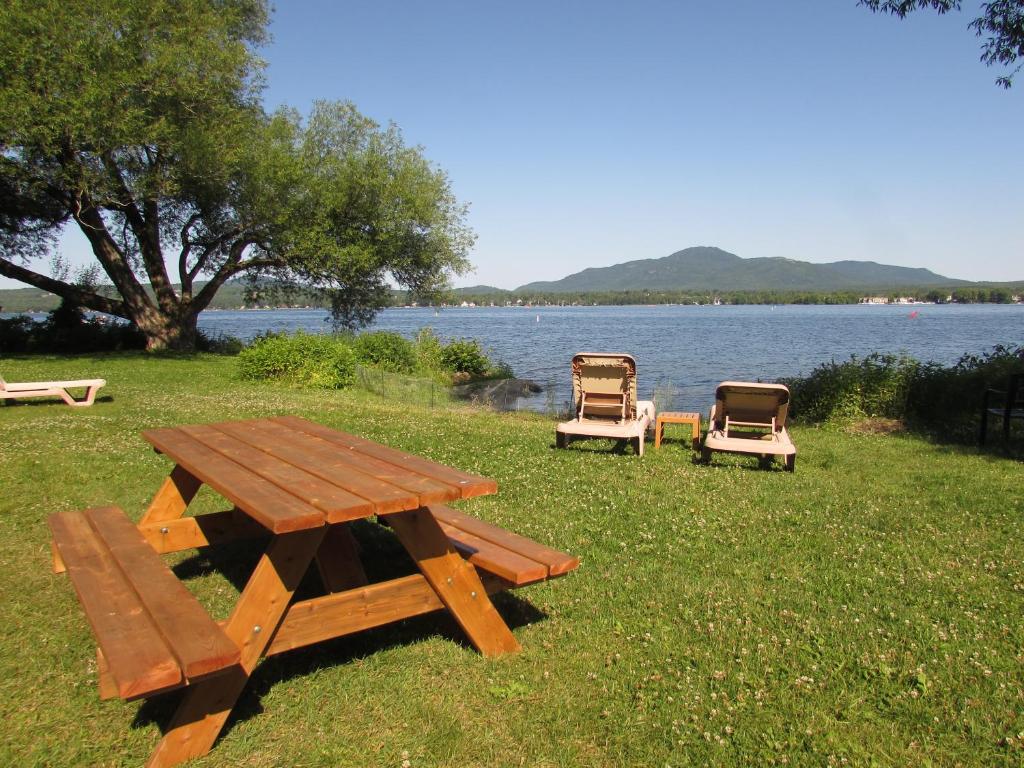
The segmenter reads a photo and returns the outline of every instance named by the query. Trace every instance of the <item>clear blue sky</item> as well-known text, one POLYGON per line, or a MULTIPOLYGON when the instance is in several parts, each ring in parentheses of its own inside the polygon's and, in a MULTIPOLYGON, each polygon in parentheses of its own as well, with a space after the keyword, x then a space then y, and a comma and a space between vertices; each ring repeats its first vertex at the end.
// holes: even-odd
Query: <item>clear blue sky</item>
POLYGON ((1000 71, 978 62, 980 42, 967 27, 977 3, 943 17, 923 11, 902 20, 872 14, 852 0, 607 1, 431 2, 305 0, 280 3, 271 22, 272 43, 261 52, 268 63, 266 106, 290 105, 305 113, 315 99, 350 100, 375 121, 398 123, 408 143, 422 145, 428 158, 447 171, 459 200, 470 203, 470 223, 479 236, 471 257, 477 272, 458 279, 456 285, 489 284, 509 288, 532 280, 555 279, 584 268, 664 255, 691 245, 715 245, 744 257, 780 256, 816 262, 856 259, 932 269, 948 276, 977 280, 1024 280, 1024 75, 1009 92, 993 84, 1000 71))

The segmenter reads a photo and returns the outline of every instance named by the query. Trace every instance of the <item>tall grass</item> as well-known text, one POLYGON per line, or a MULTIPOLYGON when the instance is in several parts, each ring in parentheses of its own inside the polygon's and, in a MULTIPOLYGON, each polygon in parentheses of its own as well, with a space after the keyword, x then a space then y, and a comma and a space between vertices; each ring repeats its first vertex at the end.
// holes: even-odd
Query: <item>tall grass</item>
POLYGON ((816 367, 808 376, 784 380, 792 392, 792 411, 794 418, 807 423, 816 423, 873 417, 904 420, 909 426, 930 430, 942 430, 947 434, 961 440, 974 440, 985 389, 1003 387, 1011 374, 1024 372, 1024 346, 998 345, 980 355, 965 355, 952 366, 924 363, 904 355, 871 354, 839 363, 833 361, 816 367))

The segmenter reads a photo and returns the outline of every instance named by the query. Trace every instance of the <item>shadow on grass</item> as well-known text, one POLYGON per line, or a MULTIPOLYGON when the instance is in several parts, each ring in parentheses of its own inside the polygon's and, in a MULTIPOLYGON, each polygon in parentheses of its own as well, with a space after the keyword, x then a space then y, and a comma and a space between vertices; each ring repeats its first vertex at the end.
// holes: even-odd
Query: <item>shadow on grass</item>
POLYGON ((1014 423, 1008 438, 1003 435, 1001 427, 997 429, 990 429, 985 445, 979 444, 979 423, 977 419, 966 419, 942 425, 897 422, 900 428, 894 429, 876 430, 871 428, 874 423, 888 420, 867 419, 862 422, 851 425, 850 431, 860 434, 878 432, 898 437, 904 435, 924 441, 940 448, 947 453, 963 455, 979 455, 994 460, 1003 460, 1024 461, 1024 429, 1014 423))
MULTIPOLYGON (((56 406, 75 407, 70 406, 57 396, 47 396, 46 398, 38 397, 18 399, 19 398, 6 398, 0 402, 0 407, 35 406, 56 406)), ((92 405, 107 404, 114 402, 114 395, 97 395, 92 405)))
POLYGON ((618 440, 605 437, 573 436, 567 443, 565 449, 559 449, 555 442, 549 443, 549 449, 554 450, 579 450, 585 453, 623 455, 628 454, 635 454, 629 439, 618 440), (612 447, 608 447, 609 440, 613 442, 612 447))
MULTIPOLYGON (((219 738, 229 733, 236 722, 243 722, 263 712, 262 699, 276 684, 320 670, 344 665, 393 648, 410 645, 436 637, 455 643, 469 651, 476 652, 459 626, 447 611, 439 610, 262 659, 249 680, 219 738)), ((217 571, 239 590, 244 587, 266 546, 266 539, 238 542, 211 548, 179 563, 172 569, 180 579, 194 578, 217 571)), ((370 583, 393 579, 416 572, 415 565, 396 538, 385 526, 362 520, 352 523, 352 530, 359 544, 361 556, 370 583)), ((146 699, 137 712, 131 727, 139 728, 157 724, 164 733, 185 693, 180 689, 146 699)), ((501 592, 491 596, 494 606, 512 630, 546 619, 547 615, 511 592, 501 592)), ((307 599, 325 593, 314 565, 305 576, 296 592, 295 600, 307 599)))

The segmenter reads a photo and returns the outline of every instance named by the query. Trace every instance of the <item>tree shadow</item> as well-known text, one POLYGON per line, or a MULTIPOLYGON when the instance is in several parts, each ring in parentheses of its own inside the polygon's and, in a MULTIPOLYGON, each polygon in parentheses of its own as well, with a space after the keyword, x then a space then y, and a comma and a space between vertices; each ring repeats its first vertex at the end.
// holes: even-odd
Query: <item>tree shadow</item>
POLYGON ((914 424, 904 425, 904 429, 893 433, 894 438, 904 435, 920 439, 942 449, 946 453, 968 456, 979 455, 995 461, 1006 460, 1024 462, 1024 429, 1013 423, 1009 438, 1004 437, 1001 429, 990 430, 985 443, 979 444, 978 421, 967 421, 948 425, 926 425, 914 424))

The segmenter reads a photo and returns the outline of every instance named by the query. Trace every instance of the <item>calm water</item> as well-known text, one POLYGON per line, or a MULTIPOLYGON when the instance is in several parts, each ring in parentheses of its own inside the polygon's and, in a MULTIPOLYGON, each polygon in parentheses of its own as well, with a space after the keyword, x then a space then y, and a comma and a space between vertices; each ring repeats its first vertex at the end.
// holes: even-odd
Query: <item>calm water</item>
MULTIPOLYGON (((411 338, 421 327, 430 326, 441 338, 477 338, 494 356, 510 364, 517 376, 553 385, 556 405, 570 398, 569 362, 578 351, 611 351, 632 353, 637 360, 640 397, 650 398, 655 387, 674 389, 673 408, 707 410, 716 384, 725 379, 770 379, 807 373, 820 363, 873 352, 907 353, 916 358, 950 365, 965 353, 982 353, 996 344, 1024 344, 1024 305, 822 306, 716 306, 472 308, 386 310, 379 315, 373 329, 393 330, 411 338)), ((200 317, 200 328, 248 339, 263 331, 328 331, 327 312, 320 310, 208 311, 200 317)), ((525 405, 542 408, 549 397, 541 394, 525 405)))

